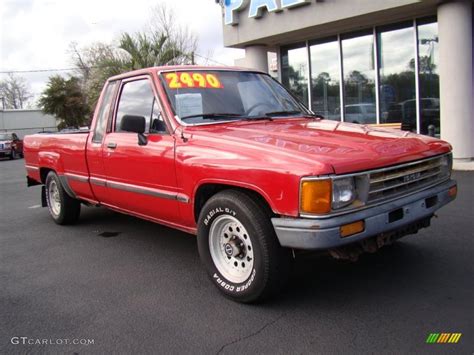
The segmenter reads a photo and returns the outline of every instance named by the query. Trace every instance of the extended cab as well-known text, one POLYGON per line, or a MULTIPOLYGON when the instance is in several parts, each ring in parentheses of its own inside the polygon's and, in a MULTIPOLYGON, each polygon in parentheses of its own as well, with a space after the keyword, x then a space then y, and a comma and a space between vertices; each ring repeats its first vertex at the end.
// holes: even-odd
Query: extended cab
POLYGON ((278 290, 287 276, 291 259, 297 250, 325 250, 339 258, 355 259, 362 250, 372 252, 396 239, 428 226, 435 211, 455 198, 457 191, 456 182, 451 179, 451 146, 444 141, 407 132, 327 120, 313 114, 267 74, 235 68, 177 66, 149 68, 109 78, 104 87, 89 132, 78 132, 34 135, 25 137, 25 161, 29 185, 43 184, 43 205, 47 205, 54 222, 61 224, 75 223, 79 217, 81 204, 100 205, 197 235, 200 257, 214 284, 228 297, 244 303, 261 300, 278 290))

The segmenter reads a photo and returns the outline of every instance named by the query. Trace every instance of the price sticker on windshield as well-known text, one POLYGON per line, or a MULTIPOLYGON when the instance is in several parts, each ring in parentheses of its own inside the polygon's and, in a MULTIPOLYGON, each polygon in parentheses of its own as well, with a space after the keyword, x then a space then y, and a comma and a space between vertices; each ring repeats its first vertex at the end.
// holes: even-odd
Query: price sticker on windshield
POLYGON ((170 89, 191 88, 221 89, 223 86, 218 77, 214 74, 207 73, 203 72, 174 72, 165 74, 165 78, 170 89))

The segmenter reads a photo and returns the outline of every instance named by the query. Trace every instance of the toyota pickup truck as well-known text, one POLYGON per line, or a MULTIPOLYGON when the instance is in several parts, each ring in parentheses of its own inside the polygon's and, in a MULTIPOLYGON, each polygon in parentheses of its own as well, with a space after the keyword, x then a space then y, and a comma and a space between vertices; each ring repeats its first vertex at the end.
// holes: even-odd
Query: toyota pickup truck
POLYGON ((302 250, 325 251, 338 258, 355 259, 362 252, 373 252, 399 238, 429 226, 435 211, 455 199, 457 192, 456 182, 451 179, 452 159, 450 145, 444 141, 407 132, 328 120, 315 115, 296 99, 281 85, 265 73, 230 67, 169 66, 144 69, 109 78, 103 89, 89 131, 31 135, 23 139, 28 186, 42 184, 42 203, 57 224, 72 224, 78 220, 82 204, 105 207, 197 235, 198 252, 210 279, 223 294, 239 302, 253 302, 262 300, 279 291, 288 275, 292 259, 302 250))

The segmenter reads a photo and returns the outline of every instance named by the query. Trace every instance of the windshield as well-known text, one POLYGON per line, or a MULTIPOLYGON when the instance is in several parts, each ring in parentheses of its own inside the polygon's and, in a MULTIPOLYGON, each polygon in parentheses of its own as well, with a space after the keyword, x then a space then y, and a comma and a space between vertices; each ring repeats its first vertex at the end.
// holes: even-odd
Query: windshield
POLYGON ((189 124, 209 123, 218 121, 262 119, 269 119, 293 116, 310 115, 309 111, 301 104, 278 83, 267 75, 259 73, 235 71, 211 71, 181 71, 162 73, 161 78, 171 104, 175 113, 184 123, 189 124))
POLYGON ((12 140, 11 135, 7 134, 0 134, 0 140, 12 140))

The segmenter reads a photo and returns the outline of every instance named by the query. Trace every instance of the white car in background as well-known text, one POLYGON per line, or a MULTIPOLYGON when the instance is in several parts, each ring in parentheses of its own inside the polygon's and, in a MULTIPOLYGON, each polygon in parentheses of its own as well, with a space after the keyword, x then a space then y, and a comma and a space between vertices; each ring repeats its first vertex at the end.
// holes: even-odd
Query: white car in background
POLYGON ((375 104, 367 103, 360 103, 362 104, 345 105, 345 121, 348 122, 362 124, 370 124, 376 122, 376 108, 375 104))

